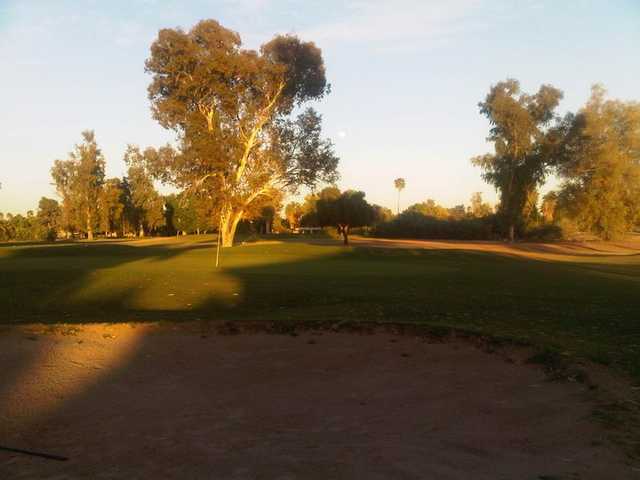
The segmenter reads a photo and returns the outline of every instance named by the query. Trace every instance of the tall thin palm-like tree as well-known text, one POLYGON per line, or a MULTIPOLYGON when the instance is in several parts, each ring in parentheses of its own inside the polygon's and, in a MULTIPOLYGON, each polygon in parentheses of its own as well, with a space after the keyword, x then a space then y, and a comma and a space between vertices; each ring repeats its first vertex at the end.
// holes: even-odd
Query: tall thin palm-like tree
POLYGON ((397 214, 399 214, 400 208, 400 193, 405 187, 406 183, 404 178, 398 178, 394 180, 394 183, 395 187, 398 191, 397 204, 397 214))

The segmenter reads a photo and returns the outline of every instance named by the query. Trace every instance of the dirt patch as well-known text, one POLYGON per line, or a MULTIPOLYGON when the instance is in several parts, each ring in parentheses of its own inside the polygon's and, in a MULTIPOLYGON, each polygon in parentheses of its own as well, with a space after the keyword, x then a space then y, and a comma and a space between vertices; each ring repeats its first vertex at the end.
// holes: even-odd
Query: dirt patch
POLYGON ((352 236, 352 243, 358 246, 392 248, 403 248, 437 250, 458 250, 484 252, 510 256, 546 260, 554 260, 573 259, 583 257, 640 256, 640 239, 634 239, 623 242, 571 242, 567 241, 550 243, 517 242, 513 243, 490 241, 424 240, 398 239, 390 239, 352 236))
POLYGON ((48 452, 69 457, 64 463, 0 451, 0 478, 102 478, 339 479, 344 478, 393 479, 436 478, 441 479, 640 478, 640 473, 627 463, 623 454, 607 442, 603 426, 593 420, 594 405, 587 386, 578 382, 549 382, 541 367, 530 364, 515 351, 493 356, 467 341, 443 342, 419 336, 306 331, 294 336, 262 333, 223 335, 210 330, 155 325, 123 324, 11 328, 0 334, 0 445, 48 452))

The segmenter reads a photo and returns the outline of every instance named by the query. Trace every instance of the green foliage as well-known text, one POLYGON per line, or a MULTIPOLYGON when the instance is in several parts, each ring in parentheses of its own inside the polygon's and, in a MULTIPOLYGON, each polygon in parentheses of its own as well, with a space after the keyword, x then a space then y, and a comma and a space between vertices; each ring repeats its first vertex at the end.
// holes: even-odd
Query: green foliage
POLYGON ((389 221, 377 225, 373 231, 373 235, 380 237, 395 238, 438 239, 483 240, 491 240, 496 238, 496 221, 494 215, 481 218, 464 218, 458 219, 447 217, 438 217, 426 214, 418 209, 408 209, 389 221))
POLYGON ((243 49, 239 35, 213 20, 203 20, 187 32, 177 29, 162 29, 151 47, 151 55, 146 64, 146 70, 154 76, 148 90, 154 116, 163 126, 178 133, 179 147, 176 151, 169 147, 145 152, 145 157, 158 178, 190 193, 203 191, 211 200, 212 208, 218 210, 224 246, 231 246, 239 222, 261 208, 258 203, 303 185, 314 187, 318 182, 335 180, 337 161, 331 142, 320 138, 321 116, 309 108, 292 121, 289 117, 293 108, 311 100, 319 100, 329 91, 320 50, 311 42, 302 42, 294 36, 278 36, 261 47, 259 52, 243 49))
POLYGON ((379 205, 374 204, 372 207, 374 211, 374 215, 372 225, 377 225, 386 222, 390 221, 393 217, 393 212, 389 208, 383 207, 379 205))
POLYGON ((466 209, 465 208, 464 204, 461 204, 447 209, 448 217, 453 220, 461 220, 467 217, 468 213, 466 209))
POLYGON ((560 215, 575 221, 579 228, 607 240, 621 237, 638 225, 640 218, 640 103, 605 100, 605 92, 601 87, 595 86, 588 104, 576 115, 570 115, 565 118, 565 137, 560 150, 559 173, 565 181, 557 196, 557 210, 560 215))
POLYGON ((547 223, 553 223, 555 219, 556 214, 556 210, 558 202, 558 194, 554 191, 549 191, 543 198, 541 208, 541 212, 542 220, 547 223))
POLYGON ((476 192, 472 194, 470 202, 470 209, 469 214, 475 218, 480 218, 485 217, 491 215, 493 212, 492 206, 487 203, 484 203, 482 197, 482 192, 476 192))
POLYGON ((396 178, 394 181, 394 185, 398 192, 397 204, 397 208, 396 213, 399 214, 400 212, 400 194, 402 190, 404 190, 406 183, 404 178, 396 178))
POLYGON ((291 202, 285 206, 285 218, 290 229, 296 229, 300 227, 302 218, 305 213, 301 204, 297 202, 291 202))
POLYGON ((521 228, 526 221, 525 209, 530 195, 544 180, 553 159, 551 153, 557 140, 557 131, 553 128, 548 128, 554 117, 554 112, 563 95, 561 91, 549 85, 542 85, 535 95, 522 94, 518 80, 508 79, 493 86, 484 101, 479 103, 480 113, 487 117, 491 126, 487 139, 493 143, 495 152, 473 158, 472 163, 483 170, 483 178, 499 190, 501 199, 499 213, 504 231, 512 240, 515 236, 516 229, 521 228))
POLYGON ((333 144, 330 140, 321 138, 322 117, 313 108, 308 108, 292 120, 288 118, 280 118, 275 121, 272 133, 273 146, 271 151, 281 163, 280 167, 285 172, 286 178, 282 178, 283 186, 295 189, 302 185, 312 189, 320 182, 333 183, 338 179, 337 168, 339 160, 333 150, 333 144))
POLYGON ((198 228, 198 217, 194 203, 193 198, 187 195, 177 195, 173 194, 164 198, 167 206, 166 211, 166 223, 170 232, 183 233, 187 234, 196 232, 198 228))
POLYGON ((60 205, 56 200, 42 197, 39 202, 37 216, 39 222, 43 230, 43 233, 34 234, 34 239, 43 239, 49 241, 54 241, 57 237, 62 215, 60 205))
POLYGON ((432 217, 441 219, 445 219, 449 217, 449 212, 446 208, 439 205, 432 199, 428 199, 424 202, 412 205, 407 208, 406 212, 414 212, 424 216, 432 217))
POLYGON ((548 242, 555 241, 567 238, 569 232, 565 232, 561 226, 557 224, 537 224, 529 228, 524 232, 524 236, 529 240, 548 242))
POLYGON ((128 167, 127 176, 127 181, 131 204, 130 213, 132 221, 141 237, 147 232, 156 230, 165 225, 164 210, 164 200, 156 190, 154 185, 152 176, 147 167, 147 163, 143 153, 135 146, 129 145, 124 156, 124 160, 128 167))
POLYGON ((111 234, 117 234, 118 230, 122 231, 123 216, 125 209, 125 193, 123 189, 121 180, 116 177, 106 180, 98 196, 98 212, 100 220, 100 228, 108 237, 111 234))
POLYGON ((57 238, 60 225, 61 213, 60 206, 57 201, 50 198, 42 197, 38 203, 38 211, 36 215, 31 211, 27 212, 27 216, 21 215, 4 214, 0 213, 0 241, 34 241, 45 240, 51 242, 57 238))
POLYGON ((54 234, 43 225, 41 219, 35 216, 32 211, 28 211, 26 216, 20 215, 4 214, 0 213, 0 241, 22 241, 47 240, 52 237, 55 239, 54 234))
POLYGON ((319 226, 334 226, 338 228, 338 232, 343 236, 344 244, 348 246, 348 236, 351 228, 370 225, 375 219, 376 212, 372 206, 366 202, 364 192, 351 190, 340 193, 338 189, 331 187, 322 191, 316 204, 316 217, 319 226))
POLYGON ((68 231, 80 231, 85 233, 89 239, 93 239, 94 232, 98 225, 98 200, 104 180, 105 172, 105 161, 101 151, 98 147, 93 131, 82 131, 83 143, 77 144, 67 160, 55 160, 51 173, 58 193, 62 199, 62 227, 68 231))

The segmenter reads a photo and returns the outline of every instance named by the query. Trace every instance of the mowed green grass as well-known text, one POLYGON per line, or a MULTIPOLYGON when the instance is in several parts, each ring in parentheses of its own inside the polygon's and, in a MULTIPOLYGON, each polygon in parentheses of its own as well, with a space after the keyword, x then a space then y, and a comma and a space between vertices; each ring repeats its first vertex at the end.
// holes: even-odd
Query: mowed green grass
POLYGON ((0 247, 0 324, 156 320, 306 321, 331 323, 345 321, 410 322, 472 330, 503 337, 517 337, 541 346, 548 346, 619 367, 640 379, 640 256, 587 256, 542 260, 471 251, 391 249, 357 247, 348 249, 334 243, 312 244, 294 241, 240 245, 223 251, 222 268, 214 269, 215 252, 211 237, 192 237, 185 239, 157 239, 140 241, 11 246, 0 247))

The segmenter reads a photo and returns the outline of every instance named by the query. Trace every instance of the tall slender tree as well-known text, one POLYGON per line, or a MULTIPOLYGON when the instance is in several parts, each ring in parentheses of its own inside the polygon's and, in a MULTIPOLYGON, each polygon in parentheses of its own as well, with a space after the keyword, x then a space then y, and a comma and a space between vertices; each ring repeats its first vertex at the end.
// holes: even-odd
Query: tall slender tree
POLYGON ((396 178, 394 181, 394 185, 398 192, 397 199, 397 213, 399 216, 400 210, 400 195, 401 191, 405 188, 406 184, 404 178, 396 178))
POLYGON ((86 233, 88 239, 92 241, 98 222, 98 216, 97 212, 98 198, 105 178, 105 161, 102 153, 97 144, 94 132, 88 130, 82 132, 83 142, 76 145, 67 160, 56 160, 51 172, 58 193, 62 199, 63 217, 67 228, 77 228, 86 233))
POLYGON ((516 228, 524 223, 524 209, 531 194, 543 181, 553 161, 552 148, 558 141, 556 129, 552 128, 552 121, 556 118, 554 112, 563 96, 561 91, 549 85, 542 85, 536 94, 530 95, 522 92, 518 80, 509 79, 492 86, 484 101, 479 103, 480 113, 489 119, 490 128, 487 140, 493 142, 495 152, 473 158, 472 163, 483 169, 483 178, 497 188, 500 193, 500 202, 499 213, 508 237, 512 241, 515 237, 516 228))
POLYGON ((125 207, 124 202, 124 194, 122 186, 122 181, 118 178, 111 178, 106 180, 98 197, 98 211, 100 222, 100 229, 108 237, 122 229, 122 218, 125 207))
POLYGON ((124 156, 124 160, 128 167, 127 174, 127 183, 130 194, 132 222, 137 228, 138 235, 142 237, 145 233, 156 229, 165 224, 164 207, 164 201, 155 188, 152 176, 148 170, 144 155, 137 146, 129 145, 124 156))
POLYGON ((484 217, 489 215, 493 212, 491 206, 487 203, 483 202, 482 196, 482 192, 476 192, 472 194, 470 202, 470 209, 469 211, 472 217, 479 218, 484 217))

